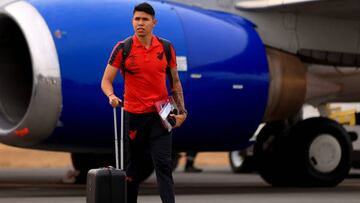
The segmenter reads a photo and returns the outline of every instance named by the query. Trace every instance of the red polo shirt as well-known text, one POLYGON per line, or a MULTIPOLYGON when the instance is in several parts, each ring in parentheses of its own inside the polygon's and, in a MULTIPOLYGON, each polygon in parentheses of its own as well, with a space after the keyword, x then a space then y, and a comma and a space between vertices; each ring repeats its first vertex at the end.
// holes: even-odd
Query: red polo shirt
MULTIPOLYGON (((133 37, 133 43, 130 54, 128 56, 125 62, 126 69, 132 72, 133 74, 126 72, 125 79, 124 109, 129 112, 134 113, 147 113, 156 111, 154 104, 155 102, 166 98, 168 95, 166 84, 166 74, 167 62, 163 47, 157 38, 158 37, 153 36, 151 45, 147 50, 140 42, 135 34, 133 37)), ((113 66, 121 70, 122 53, 122 49, 119 48, 120 43, 119 41, 114 48, 108 63, 113 66)), ((171 59, 169 65, 170 68, 176 68, 176 55, 173 47, 171 45, 171 59)))

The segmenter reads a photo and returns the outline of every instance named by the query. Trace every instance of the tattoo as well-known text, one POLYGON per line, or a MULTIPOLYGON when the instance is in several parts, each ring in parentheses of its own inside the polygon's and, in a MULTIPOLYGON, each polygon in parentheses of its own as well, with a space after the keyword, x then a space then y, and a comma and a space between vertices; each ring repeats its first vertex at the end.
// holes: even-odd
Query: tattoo
POLYGON ((185 111, 185 107, 184 100, 183 91, 180 79, 178 73, 176 69, 171 69, 170 72, 171 72, 170 77, 172 77, 168 79, 173 82, 173 85, 171 87, 171 93, 176 104, 180 113, 185 111))

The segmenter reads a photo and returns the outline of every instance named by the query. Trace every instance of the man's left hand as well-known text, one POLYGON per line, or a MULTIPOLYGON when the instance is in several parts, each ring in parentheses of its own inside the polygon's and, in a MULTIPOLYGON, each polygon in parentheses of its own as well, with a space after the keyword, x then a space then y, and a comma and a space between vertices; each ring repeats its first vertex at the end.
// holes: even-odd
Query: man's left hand
POLYGON ((174 125, 173 128, 175 128, 180 127, 185 120, 186 120, 187 114, 185 113, 183 114, 176 115, 174 114, 170 114, 170 116, 174 117, 176 121, 175 127, 174 125))

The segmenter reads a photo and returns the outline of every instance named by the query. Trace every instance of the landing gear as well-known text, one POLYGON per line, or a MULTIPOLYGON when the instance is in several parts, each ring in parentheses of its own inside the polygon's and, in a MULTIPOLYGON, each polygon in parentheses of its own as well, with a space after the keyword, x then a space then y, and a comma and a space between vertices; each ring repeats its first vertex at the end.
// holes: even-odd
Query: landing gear
POLYGON ((285 122, 279 121, 277 122, 267 123, 260 132, 257 137, 257 142, 255 143, 254 150, 255 161, 257 170, 261 177, 268 183, 274 186, 281 186, 290 184, 285 174, 287 167, 285 163, 286 159, 283 145, 284 147, 285 136, 288 130, 285 122))
POLYGON ((75 184, 85 184, 86 182, 87 174, 90 169, 108 166, 115 166, 115 156, 112 154, 94 154, 76 153, 72 153, 71 156, 72 161, 74 169, 78 172, 78 174, 75 179, 75 184))
POLYGON ((314 187, 319 186, 323 187, 328 186, 335 186, 341 182, 349 172, 351 165, 351 157, 352 147, 349 135, 341 125, 334 121, 326 118, 311 118, 299 122, 291 128, 287 127, 280 122, 274 123, 268 123, 259 134, 255 146, 255 155, 259 173, 265 181, 274 186, 299 186, 314 187))
POLYGON ((300 186, 335 186, 341 182, 347 175, 351 167, 352 161, 351 157, 352 151, 352 146, 350 137, 343 127, 334 121, 326 118, 312 118, 303 121, 294 126, 290 136, 293 144, 292 148, 293 162, 293 167, 298 175, 298 181, 300 186))
MULTIPOLYGON (((75 184, 85 184, 86 182, 87 174, 90 169, 102 167, 113 166, 115 167, 115 155, 113 154, 92 154, 76 153, 72 153, 71 156, 72 162, 75 169, 78 173, 78 174, 75 179, 75 184)), ((145 162, 143 162, 144 166, 148 166, 142 168, 142 176, 137 178, 141 181, 145 180, 150 177, 150 176, 154 171, 153 163, 151 158, 142 160, 145 162)))
POLYGON ((248 154, 248 150, 246 149, 244 150, 238 150, 229 152, 229 160, 232 172, 235 173, 251 173, 255 171, 255 167, 254 156, 248 154))

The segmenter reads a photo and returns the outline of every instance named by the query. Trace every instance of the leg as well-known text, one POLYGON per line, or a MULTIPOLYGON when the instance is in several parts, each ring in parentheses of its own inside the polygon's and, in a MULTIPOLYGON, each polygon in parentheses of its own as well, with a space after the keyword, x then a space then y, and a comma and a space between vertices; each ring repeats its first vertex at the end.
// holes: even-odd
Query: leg
POLYGON ((174 185, 172 174, 172 163, 171 159, 172 149, 172 135, 163 127, 161 122, 158 116, 156 114, 150 133, 150 140, 151 153, 153 160, 156 173, 157 181, 158 186, 160 195, 163 203, 174 203, 175 201, 173 183, 174 185))
POLYGON ((197 153, 197 151, 188 151, 186 155, 186 159, 185 172, 202 172, 202 169, 196 168, 194 165, 195 160, 197 153))
POLYGON ((148 119, 144 116, 128 114, 126 119, 130 122, 125 130, 126 134, 127 152, 127 166, 126 170, 127 176, 127 185, 128 203, 137 203, 138 189, 140 184, 148 175, 153 169, 153 165, 151 156, 150 151, 149 144, 146 140, 144 125, 148 119))
POLYGON ((150 153, 142 152, 135 152, 134 148, 133 146, 133 150, 131 150, 132 155, 129 162, 127 169, 127 185, 128 203, 137 203, 138 190, 139 186, 144 179, 148 177, 148 174, 152 172, 153 170, 153 165, 150 153))
POLYGON ((185 166, 186 168, 193 167, 194 161, 197 154, 197 152, 195 151, 188 151, 186 154, 186 166, 185 166))

